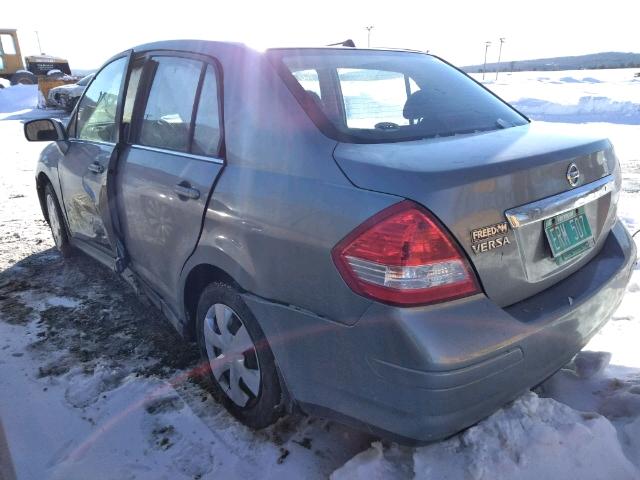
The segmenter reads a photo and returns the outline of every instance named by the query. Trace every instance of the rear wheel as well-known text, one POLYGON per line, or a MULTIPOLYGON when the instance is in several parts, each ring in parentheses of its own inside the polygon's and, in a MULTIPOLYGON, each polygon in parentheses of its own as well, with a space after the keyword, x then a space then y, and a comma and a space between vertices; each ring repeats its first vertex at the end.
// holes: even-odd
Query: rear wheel
POLYGON ((30 72, 25 70, 21 70, 12 75, 11 80, 10 79, 12 85, 21 84, 28 85, 37 84, 37 78, 34 74, 30 72))
POLYGON ((212 393, 232 414, 246 425, 257 429, 265 427, 275 422, 281 414, 280 406, 282 395, 273 355, 261 329, 253 315, 238 293, 230 286, 220 283, 215 283, 208 286, 201 295, 197 311, 197 339, 203 363, 211 381, 212 393))
POLYGON ((72 256, 73 252, 69 240, 59 204, 53 188, 50 183, 45 186, 45 199, 48 221, 56 247, 65 258, 72 256))

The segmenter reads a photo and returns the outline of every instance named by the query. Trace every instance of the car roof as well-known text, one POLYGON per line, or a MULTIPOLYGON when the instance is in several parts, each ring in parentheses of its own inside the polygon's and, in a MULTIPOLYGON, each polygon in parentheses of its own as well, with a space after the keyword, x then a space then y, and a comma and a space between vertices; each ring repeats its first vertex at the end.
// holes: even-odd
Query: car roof
MULTIPOLYGON (((135 53, 140 53, 148 51, 158 50, 177 51, 206 54, 211 55, 212 50, 219 54, 241 55, 244 54, 261 54, 261 52, 240 42, 220 41, 189 39, 177 39, 175 40, 166 40, 148 43, 139 45, 119 53, 110 58, 103 66, 124 55, 131 50, 135 53)), ((296 47, 289 46, 283 47, 267 48, 266 52, 273 51, 277 52, 296 51, 320 51, 324 50, 360 52, 375 51, 402 52, 420 53, 430 55, 425 52, 417 50, 390 48, 361 48, 338 46, 304 46, 296 47)))
MULTIPOLYGON (((213 48, 227 50, 243 50, 256 52, 255 49, 241 42, 219 41, 191 39, 178 39, 176 40, 167 40, 148 43, 137 46, 132 49, 136 52, 140 52, 152 50, 164 50, 183 51, 188 52, 193 51, 200 52, 213 48)), ((418 50, 402 48, 389 48, 385 47, 377 48, 362 48, 339 46, 310 46, 287 46, 268 48, 264 51, 303 50, 331 50, 354 51, 394 51, 403 52, 426 53, 418 50)))

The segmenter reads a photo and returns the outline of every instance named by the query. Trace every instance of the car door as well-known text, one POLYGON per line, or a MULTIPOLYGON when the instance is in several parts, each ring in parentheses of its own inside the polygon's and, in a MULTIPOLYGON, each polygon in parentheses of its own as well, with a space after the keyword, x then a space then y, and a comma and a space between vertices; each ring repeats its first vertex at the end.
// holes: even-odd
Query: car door
POLYGON ((69 137, 64 154, 58 163, 59 178, 63 201, 70 231, 74 238, 88 242, 114 255, 113 239, 108 233, 110 226, 110 215, 107 191, 107 174, 110 163, 116 153, 116 145, 119 139, 119 100, 130 55, 126 54, 109 63, 100 70, 88 88, 69 124, 69 137))
POLYGON ((223 167, 221 153, 223 142, 219 76, 221 68, 213 61, 198 56, 165 54, 147 55, 136 97, 129 144, 124 147, 121 154, 117 179, 117 193, 120 224, 129 259, 134 270, 168 302, 176 301, 179 272, 197 244, 208 199, 216 178, 223 167))

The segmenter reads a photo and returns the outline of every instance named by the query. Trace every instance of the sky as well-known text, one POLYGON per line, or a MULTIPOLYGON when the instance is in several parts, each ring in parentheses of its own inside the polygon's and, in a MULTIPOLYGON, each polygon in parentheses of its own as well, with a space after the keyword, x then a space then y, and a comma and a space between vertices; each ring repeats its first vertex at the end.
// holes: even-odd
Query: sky
POLYGON ((152 1, 134 0, 78 1, 4 0, 0 6, 0 28, 17 28, 23 55, 40 53, 34 31, 38 31, 43 52, 68 58, 72 69, 95 69, 114 54, 138 44, 156 40, 186 38, 239 41, 260 49, 272 46, 319 46, 352 38, 359 47, 367 47, 367 26, 371 26, 371 46, 428 50, 459 66, 483 63, 486 40, 492 42, 488 52, 488 62, 497 61, 499 38, 505 37, 501 59, 505 61, 612 51, 640 52, 640 0, 541 0, 525 2, 520 0, 432 1, 358 1, 340 0, 254 1, 238 0, 225 2, 192 0, 152 1))

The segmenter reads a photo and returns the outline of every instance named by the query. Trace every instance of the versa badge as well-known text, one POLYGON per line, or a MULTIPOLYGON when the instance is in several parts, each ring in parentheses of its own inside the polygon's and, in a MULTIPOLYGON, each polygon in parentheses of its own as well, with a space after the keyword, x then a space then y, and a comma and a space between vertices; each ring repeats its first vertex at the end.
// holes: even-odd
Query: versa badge
POLYGON ((475 254, 483 253, 507 245, 511 243, 508 237, 508 226, 507 222, 503 222, 496 224, 479 228, 471 231, 472 248, 475 254))

